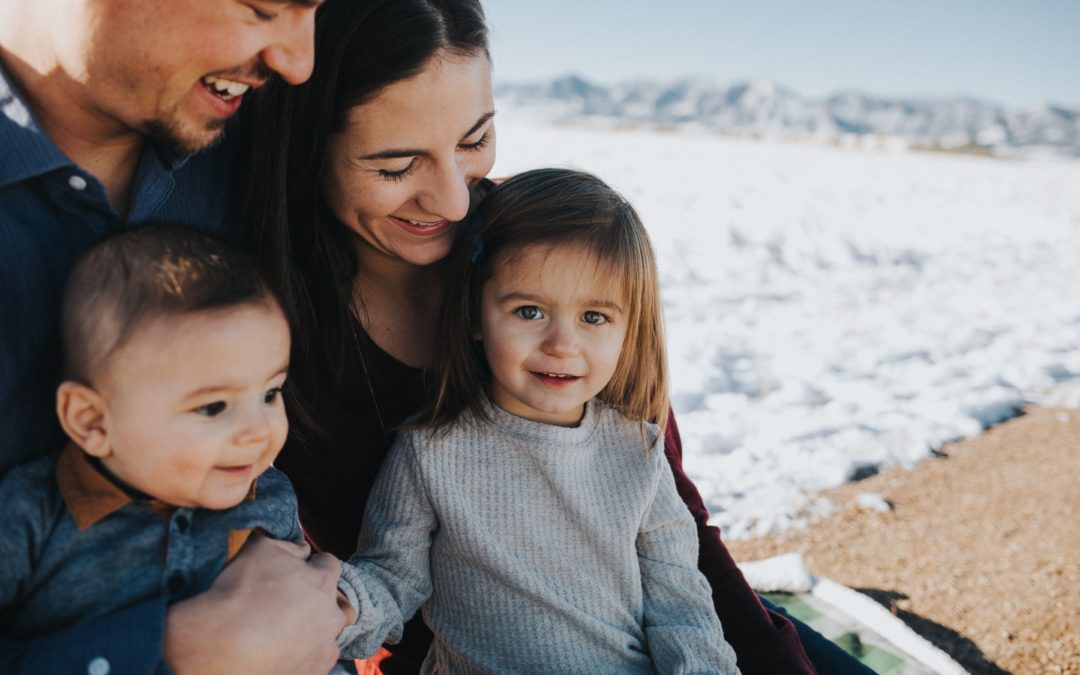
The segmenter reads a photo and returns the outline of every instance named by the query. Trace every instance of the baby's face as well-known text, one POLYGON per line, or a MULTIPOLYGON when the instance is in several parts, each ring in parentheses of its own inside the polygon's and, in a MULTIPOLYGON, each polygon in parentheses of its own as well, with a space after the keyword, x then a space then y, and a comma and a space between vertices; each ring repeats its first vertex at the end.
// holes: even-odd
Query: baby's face
POLYGON ((104 402, 110 448, 102 460, 107 469, 128 485, 175 506, 226 509, 244 500, 254 479, 268 468, 284 444, 288 426, 280 389, 285 382, 290 348, 290 328, 275 305, 250 304, 153 320, 142 326, 111 356, 95 385, 104 402))

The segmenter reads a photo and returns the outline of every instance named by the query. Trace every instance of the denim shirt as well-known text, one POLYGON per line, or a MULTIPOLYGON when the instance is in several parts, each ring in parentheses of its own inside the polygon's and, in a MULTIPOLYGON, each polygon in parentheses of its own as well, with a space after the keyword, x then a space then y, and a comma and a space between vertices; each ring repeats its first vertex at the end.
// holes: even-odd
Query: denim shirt
MULTIPOLYGON (((4 70, 0 66, 0 476, 17 463, 59 451, 65 442, 54 413, 54 394, 60 370, 57 330, 59 301, 68 272, 79 253, 108 233, 152 219, 192 226, 224 236, 236 234, 226 230, 235 143, 226 142, 212 150, 189 158, 170 155, 149 145, 144 148, 133 183, 130 212, 124 217, 111 209, 104 187, 93 175, 73 163, 41 129, 28 105, 4 70)), ((30 641, 14 641, 4 628, 0 628, 0 673, 80 672, 147 673, 163 671, 162 650, 166 603, 157 598, 30 641)))
POLYGON ((134 498, 93 467, 79 447, 70 444, 58 457, 54 455, 16 466, 0 482, 0 500, 5 510, 0 525, 0 611, 5 629, 16 640, 54 632, 80 621, 165 595, 171 603, 206 590, 254 529, 280 540, 302 539, 295 498, 288 478, 272 467, 262 474, 246 499, 229 510, 173 507, 158 501, 134 498))

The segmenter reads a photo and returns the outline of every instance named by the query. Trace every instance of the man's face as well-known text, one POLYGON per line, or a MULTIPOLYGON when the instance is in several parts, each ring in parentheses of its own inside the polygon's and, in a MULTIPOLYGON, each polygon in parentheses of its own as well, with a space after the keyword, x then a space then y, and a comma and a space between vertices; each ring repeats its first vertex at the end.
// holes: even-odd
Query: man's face
POLYGON ((293 85, 308 79, 313 65, 314 17, 316 1, 271 0, 90 0, 84 20, 84 41, 76 47, 67 68, 81 84, 78 103, 107 126, 115 126, 118 134, 133 129, 175 150, 188 154, 205 148, 217 141, 227 118, 236 112, 246 92, 265 83, 275 73, 293 85))

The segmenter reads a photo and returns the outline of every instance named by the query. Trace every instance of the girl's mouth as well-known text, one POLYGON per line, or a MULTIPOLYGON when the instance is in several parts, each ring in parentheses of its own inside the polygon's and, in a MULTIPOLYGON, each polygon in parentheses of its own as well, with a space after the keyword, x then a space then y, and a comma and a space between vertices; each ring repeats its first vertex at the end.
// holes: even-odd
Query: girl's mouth
POLYGON ((558 373, 530 371, 534 377, 538 378, 541 382, 555 386, 563 386, 575 382, 580 379, 580 376, 558 373))

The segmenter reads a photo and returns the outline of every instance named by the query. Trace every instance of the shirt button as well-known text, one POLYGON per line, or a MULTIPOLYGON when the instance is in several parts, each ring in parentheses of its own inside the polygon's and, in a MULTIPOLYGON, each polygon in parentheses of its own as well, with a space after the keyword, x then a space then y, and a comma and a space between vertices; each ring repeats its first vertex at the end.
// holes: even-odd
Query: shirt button
POLYGON ((88 663, 87 670, 88 675, 108 675, 111 669, 109 661, 102 657, 96 657, 88 663))
MULTIPOLYGON (((82 177, 78 175, 72 175, 68 180, 69 186, 74 189, 80 191, 84 190, 88 184, 86 180, 82 177)), ((106 669, 108 666, 106 661, 106 663, 106 669)))
POLYGON ((168 589, 171 595, 177 593, 183 588, 184 582, 183 574, 179 572, 174 572, 170 577, 168 581, 168 589))

